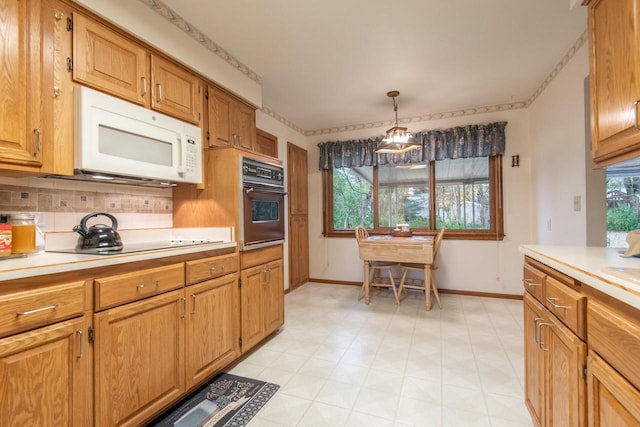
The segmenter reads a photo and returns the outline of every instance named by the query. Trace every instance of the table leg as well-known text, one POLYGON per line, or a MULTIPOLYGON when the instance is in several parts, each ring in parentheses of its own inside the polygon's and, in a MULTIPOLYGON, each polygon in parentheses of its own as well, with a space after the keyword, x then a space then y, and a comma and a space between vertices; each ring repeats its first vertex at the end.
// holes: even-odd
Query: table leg
POLYGON ((370 272, 369 263, 368 261, 364 261, 364 277, 365 299, 365 303, 368 304, 370 303, 370 285, 369 280, 370 272))
POLYGON ((425 307, 427 311, 430 311, 432 307, 431 296, 431 288, 430 290, 431 282, 431 268, 429 264, 425 264, 424 269, 424 277, 425 297, 425 301, 426 306, 425 307))

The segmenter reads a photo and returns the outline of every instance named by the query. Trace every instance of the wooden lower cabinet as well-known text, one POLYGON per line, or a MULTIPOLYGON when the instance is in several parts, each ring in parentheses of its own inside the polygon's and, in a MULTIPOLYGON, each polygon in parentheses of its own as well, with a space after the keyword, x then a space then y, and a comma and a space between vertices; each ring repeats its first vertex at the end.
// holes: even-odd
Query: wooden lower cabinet
POLYGON ((138 426, 181 396, 185 392, 184 345, 184 325, 186 314, 184 290, 177 290, 141 301, 128 304, 98 313, 94 315, 95 333, 94 365, 95 369, 95 416, 96 426, 138 426))
POLYGON ((65 321, 5 338, 0 340, 0 425, 16 427, 21 426, 69 426, 82 427, 92 425, 92 401, 87 384, 91 366, 91 353, 87 340, 86 332, 90 324, 87 316, 65 321))
POLYGON ((563 324, 553 316, 548 316, 545 322, 541 324, 541 331, 542 349, 546 353, 545 365, 546 379, 545 383, 547 407, 546 426, 584 426, 586 422, 586 382, 584 377, 586 370, 586 344, 575 335, 563 324))
POLYGON ((640 392, 621 375, 594 352, 590 352, 588 358, 588 405, 589 409, 588 426, 593 427, 603 427, 607 426, 624 427, 635 427, 640 426, 640 392))
POLYGON ((586 363, 586 344, 528 293, 524 294, 525 351, 525 402, 536 426, 584 426, 586 422, 586 384, 584 376, 586 363))
POLYGON ((241 307, 242 351, 245 352, 284 324, 284 297, 283 274, 283 262, 281 258, 270 262, 252 267, 241 271, 241 307))
POLYGON ((95 280, 96 303, 101 302, 108 309, 94 314, 95 334, 95 426, 136 426, 144 424, 235 360, 240 355, 240 307, 238 257, 235 253, 192 260, 185 263, 168 263, 164 266, 135 270, 95 280), (147 290, 147 283, 151 283, 149 296, 140 300, 128 291, 142 287, 147 290), (118 298, 103 297, 118 288, 124 296, 118 298), (113 308, 114 300, 129 302, 113 308))
POLYGON ((270 262, 267 266, 268 273, 264 291, 265 305, 265 333, 267 335, 276 330, 284 324, 284 308, 283 263, 281 259, 276 261, 270 262))
POLYGON ((543 421, 546 415, 545 408, 545 403, 544 384, 545 380, 544 357, 544 351, 540 350, 539 331, 540 324, 544 319, 544 307, 529 294, 525 292, 524 299, 524 333, 525 339, 524 343, 525 361, 525 403, 531 415, 535 425, 539 427, 543 425, 543 421))
POLYGON ((240 329, 238 273, 234 273, 215 279, 190 286, 186 289, 189 308, 186 337, 187 389, 211 376, 238 357, 240 353, 239 345, 240 329))

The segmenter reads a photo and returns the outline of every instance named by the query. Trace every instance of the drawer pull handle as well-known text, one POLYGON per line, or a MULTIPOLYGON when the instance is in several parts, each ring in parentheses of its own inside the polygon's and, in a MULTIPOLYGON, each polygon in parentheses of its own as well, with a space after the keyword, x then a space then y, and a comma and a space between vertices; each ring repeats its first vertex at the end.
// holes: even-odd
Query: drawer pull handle
POLYGON ((561 305, 556 304, 555 301, 559 298, 556 298, 546 297, 545 300, 550 303, 553 307, 555 309, 567 309, 571 308, 571 306, 567 306, 561 305))
POLYGON ((152 287, 150 286, 157 287, 159 284, 159 280, 156 280, 156 281, 149 283, 137 285, 136 289, 140 290, 144 289, 146 287, 152 287))
POLYGON ((529 287, 534 286, 539 286, 542 284, 538 283, 534 283, 529 279, 522 279, 522 281, 526 288, 528 285, 529 287))
POLYGON ((215 265, 211 267, 210 266, 210 271, 213 275, 214 274, 218 271, 224 271, 224 266, 222 265, 215 265))
POLYGON ((19 312, 16 313, 17 316, 24 316, 38 313, 51 310, 54 310, 59 306, 56 304, 53 305, 36 309, 27 311, 19 312))
POLYGON ((76 358, 81 359, 83 357, 84 353, 83 334, 84 333, 80 330, 78 330, 76 331, 79 341, 79 354, 76 358))

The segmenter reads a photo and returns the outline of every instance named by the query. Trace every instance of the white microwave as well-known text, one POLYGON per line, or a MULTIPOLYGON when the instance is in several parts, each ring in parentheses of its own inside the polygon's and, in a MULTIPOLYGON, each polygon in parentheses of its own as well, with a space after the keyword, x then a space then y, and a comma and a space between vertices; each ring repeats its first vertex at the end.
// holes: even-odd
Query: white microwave
POLYGON ((86 176, 91 175, 93 179, 108 179, 129 178, 142 182, 149 181, 164 185, 170 185, 174 183, 202 183, 202 160, 201 129, 196 126, 83 86, 77 86, 75 90, 75 142, 74 165, 76 175, 86 176))

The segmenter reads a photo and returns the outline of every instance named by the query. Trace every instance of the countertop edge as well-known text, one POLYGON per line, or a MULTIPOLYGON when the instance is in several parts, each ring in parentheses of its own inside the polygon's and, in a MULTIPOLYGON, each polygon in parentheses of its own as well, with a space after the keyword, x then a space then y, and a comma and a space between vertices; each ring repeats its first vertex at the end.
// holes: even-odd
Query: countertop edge
POLYGON ((640 285, 602 272, 603 268, 613 265, 619 267, 624 267, 631 264, 636 268, 640 268, 640 264, 635 261, 620 257, 617 249, 610 248, 546 246, 540 245, 521 245, 518 250, 525 255, 530 257, 614 298, 635 308, 640 310, 640 285), (564 254, 563 251, 574 251, 575 256, 564 254))
POLYGON ((191 246, 179 248, 173 248, 118 255, 84 255, 55 253, 57 254, 39 254, 23 258, 25 266, 19 266, 15 268, 4 270, 0 269, 0 282, 5 281, 80 270, 154 259, 188 254, 218 249, 237 248, 237 242, 234 241, 191 246))

